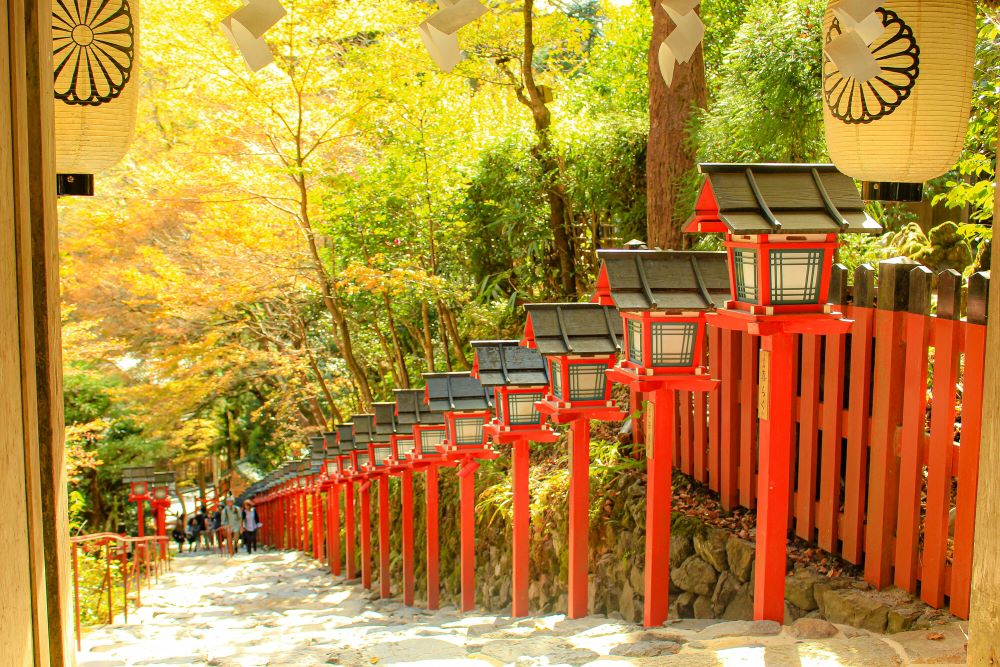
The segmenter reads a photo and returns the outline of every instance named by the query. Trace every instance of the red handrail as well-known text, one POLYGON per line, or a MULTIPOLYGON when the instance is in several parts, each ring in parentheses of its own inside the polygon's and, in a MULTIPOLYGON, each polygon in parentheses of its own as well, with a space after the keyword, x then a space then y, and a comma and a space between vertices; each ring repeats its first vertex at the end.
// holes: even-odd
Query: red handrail
POLYGON ((121 572, 123 591, 123 606, 124 620, 128 620, 128 598, 130 579, 135 578, 136 602, 135 608, 141 607, 142 573, 145 569, 147 588, 152 583, 150 574, 152 566, 152 575, 157 581, 162 566, 169 569, 170 553, 168 536, 131 537, 114 533, 105 532, 70 537, 73 570, 75 631, 78 651, 82 643, 80 605, 79 565, 78 552, 80 545, 91 544, 98 548, 103 547, 105 551, 105 576, 102 585, 107 587, 108 610, 108 624, 114 623, 111 565, 113 559, 112 542, 121 566, 121 572), (132 549, 134 569, 130 574, 128 552, 130 544, 132 549), (165 548, 154 548, 157 543, 162 543, 165 548), (135 559, 142 558, 141 564, 135 559))

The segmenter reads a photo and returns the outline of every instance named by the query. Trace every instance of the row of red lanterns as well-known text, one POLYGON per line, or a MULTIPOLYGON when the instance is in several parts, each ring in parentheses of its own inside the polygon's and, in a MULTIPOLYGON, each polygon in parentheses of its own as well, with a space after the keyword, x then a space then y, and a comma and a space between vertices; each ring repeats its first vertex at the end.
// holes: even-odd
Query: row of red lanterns
MULTIPOLYGON (((762 337, 759 456, 759 497, 754 618, 782 621, 788 521, 790 451, 792 446, 792 347, 794 334, 841 335, 851 324, 826 303, 839 233, 878 233, 882 228, 867 213, 854 181, 829 165, 701 165, 706 178, 687 232, 724 232, 726 252, 599 250, 602 267, 592 303, 528 304, 526 329, 522 341, 474 341, 475 361, 472 373, 426 373, 424 390, 396 390, 396 402, 374 404, 374 415, 362 415, 311 442, 311 460, 290 463, 253 490, 272 530, 263 539, 274 546, 305 548, 305 494, 313 494, 313 528, 324 529, 319 494, 327 493, 326 535, 339 535, 339 493, 344 491, 347 516, 354 517, 355 484, 361 497, 362 584, 371 587, 370 485, 379 484, 381 594, 390 596, 388 477, 402 477, 403 602, 414 604, 413 473, 427 474, 427 598, 430 609, 438 606, 438 468, 457 465, 460 482, 462 610, 474 608, 474 475, 480 461, 498 456, 490 444, 512 444, 513 520, 513 616, 528 615, 528 443, 556 441, 555 425, 568 424, 570 456, 568 617, 587 615, 590 420, 624 419, 625 413, 612 399, 612 382, 630 387, 633 407, 645 401, 647 495, 644 623, 650 627, 666 621, 669 585, 671 465, 675 391, 713 391, 717 385, 704 368, 706 325, 741 331, 762 337), (286 528, 291 524, 295 537, 289 542, 286 528)), ((347 578, 355 577, 354 520, 347 521, 347 578)), ((329 540, 331 570, 340 573, 339 539, 329 540)), ((313 535, 313 554, 321 557, 323 538, 313 535)))

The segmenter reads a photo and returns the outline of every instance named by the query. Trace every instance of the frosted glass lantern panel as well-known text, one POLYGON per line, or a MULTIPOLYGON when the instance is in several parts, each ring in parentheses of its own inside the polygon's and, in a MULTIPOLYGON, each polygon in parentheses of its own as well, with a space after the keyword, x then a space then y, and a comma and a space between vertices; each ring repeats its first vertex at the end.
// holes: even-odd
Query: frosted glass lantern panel
POLYGON ((604 400, 608 381, 605 371, 609 366, 605 363, 583 363, 579 364, 570 364, 569 369, 570 388, 569 392, 571 401, 595 401, 604 400))
POLYGON ((397 440, 397 450, 398 458, 401 459, 405 458, 407 454, 413 452, 414 448, 414 442, 411 438, 406 440, 397 440))
POLYGON ((736 300, 745 303, 758 303, 758 289, 757 272, 758 262, 756 250, 740 249, 733 249, 733 255, 736 289, 736 300))
POLYGON ((541 421, 541 416, 535 405, 535 403, 543 398, 542 393, 515 393, 507 396, 509 425, 528 425, 539 424, 541 421))
POLYGON ((432 453, 436 452, 436 446, 440 445, 443 443, 445 435, 443 429, 436 429, 434 430, 422 430, 420 434, 421 442, 421 451, 424 453, 432 453))
POLYGON ((454 424, 456 440, 456 445, 482 445, 484 437, 483 435, 484 419, 481 417, 460 417, 454 419, 454 424))
POLYGON ((642 352, 642 323, 634 320, 627 320, 628 348, 628 360, 633 363, 643 365, 642 352))
POLYGON ((363 452, 358 454, 358 464, 359 468, 367 466, 370 460, 369 456, 367 452, 363 452))
POLYGON ((665 367, 682 367, 694 365, 694 352, 697 333, 697 324, 688 322, 681 323, 653 323, 651 328, 652 344, 652 362, 654 366, 665 367))
POLYGON ((565 400, 563 392, 561 366, 560 362, 552 359, 550 372, 552 393, 555 397, 560 399, 565 400))
POLYGON ((384 465, 385 461, 389 456, 391 452, 391 448, 387 445, 382 445, 374 447, 375 463, 378 467, 384 465))
POLYGON ((770 250, 770 261, 771 303, 775 305, 806 304, 818 303, 824 252, 820 250, 770 250))

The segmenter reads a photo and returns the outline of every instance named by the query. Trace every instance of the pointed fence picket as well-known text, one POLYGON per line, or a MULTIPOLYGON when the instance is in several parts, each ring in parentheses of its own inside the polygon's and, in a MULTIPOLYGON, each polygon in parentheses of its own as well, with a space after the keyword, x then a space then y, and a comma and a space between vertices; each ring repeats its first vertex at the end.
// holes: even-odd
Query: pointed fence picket
MULTIPOLYGON (((847 336, 798 336, 793 375, 797 437, 792 451, 791 533, 864 568, 866 579, 878 588, 896 584, 937 608, 948 606, 957 617, 968 617, 976 489, 981 431, 988 273, 975 274, 965 283, 956 272, 933 273, 905 259, 882 262, 878 272, 866 264, 856 269, 850 287, 845 267, 835 267, 830 300, 854 322, 847 336)), ((679 392, 674 467, 718 493, 723 508, 754 508, 757 502, 757 396, 759 337, 708 327, 707 362, 711 376, 722 381, 719 389, 709 394, 679 392)))

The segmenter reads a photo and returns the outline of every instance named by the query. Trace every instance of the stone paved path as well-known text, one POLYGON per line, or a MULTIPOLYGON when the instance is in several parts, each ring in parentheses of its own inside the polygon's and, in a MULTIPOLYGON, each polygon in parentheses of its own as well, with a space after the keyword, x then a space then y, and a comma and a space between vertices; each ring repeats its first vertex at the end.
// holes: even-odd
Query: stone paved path
POLYGON ((878 667, 883 665, 964 664, 965 628, 958 623, 884 639, 846 626, 833 627, 823 621, 805 622, 794 628, 782 628, 773 623, 680 621, 652 630, 601 617, 571 621, 558 614, 515 621, 506 617, 463 615, 450 608, 433 613, 402 606, 398 600, 370 601, 361 587, 343 585, 300 554, 266 553, 225 560, 215 556, 185 555, 175 560, 173 570, 151 591, 143 593, 144 607, 125 623, 93 629, 85 635, 78 663, 82 667, 113 667, 137 665, 210 665, 224 667, 263 665, 417 665, 443 667, 466 665, 588 665, 595 666, 644 665, 696 667, 772 666, 777 667, 878 667), (836 634, 822 639, 803 639, 825 633, 836 634))

